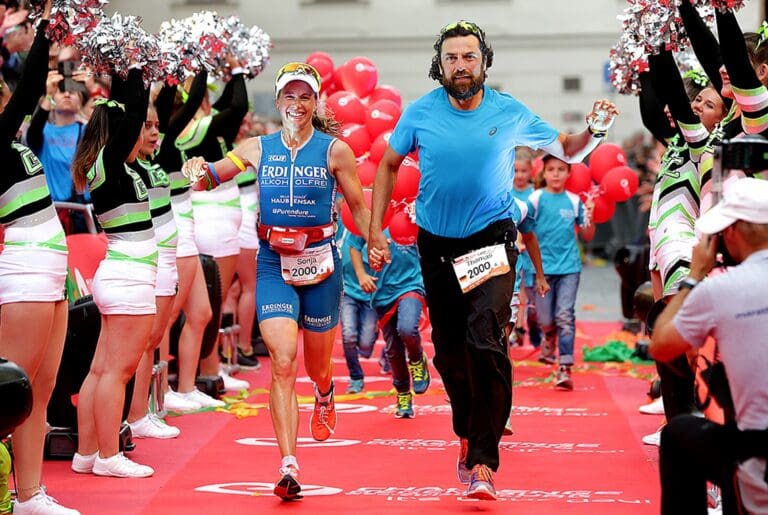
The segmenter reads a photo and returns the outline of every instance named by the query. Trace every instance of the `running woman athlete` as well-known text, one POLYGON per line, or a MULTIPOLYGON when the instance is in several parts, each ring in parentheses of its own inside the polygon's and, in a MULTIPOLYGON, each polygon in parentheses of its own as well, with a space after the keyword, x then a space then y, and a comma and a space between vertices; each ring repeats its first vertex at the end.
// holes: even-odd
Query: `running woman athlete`
POLYGON ((315 68, 303 63, 289 63, 278 71, 275 87, 277 108, 281 115, 283 126, 281 132, 245 140, 222 160, 210 164, 198 157, 185 163, 182 171, 194 181, 193 188, 204 189, 226 181, 250 165, 258 172, 260 218, 257 230, 261 243, 257 257, 257 314, 261 332, 271 357, 272 380, 270 391, 270 411, 282 458, 279 478, 274 493, 285 500, 298 499, 301 490, 298 480, 299 467, 295 456, 299 417, 298 403, 295 391, 299 322, 303 330, 305 369, 315 385, 315 406, 310 421, 311 434, 318 442, 328 439, 336 427, 331 355, 338 320, 342 285, 341 261, 335 238, 335 198, 338 185, 351 209, 357 229, 367 229, 371 214, 365 205, 352 151, 348 145, 332 136, 338 129, 338 123, 324 118, 317 110, 321 78, 315 68))

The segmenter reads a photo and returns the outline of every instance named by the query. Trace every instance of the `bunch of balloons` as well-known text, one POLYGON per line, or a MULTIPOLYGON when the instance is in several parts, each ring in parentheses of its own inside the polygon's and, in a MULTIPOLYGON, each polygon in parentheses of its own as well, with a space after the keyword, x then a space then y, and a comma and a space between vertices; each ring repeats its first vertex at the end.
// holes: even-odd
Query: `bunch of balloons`
POLYGON ((581 195, 583 200, 589 197, 595 202, 593 217, 595 223, 603 223, 609 221, 615 212, 617 202, 624 202, 630 199, 637 191, 639 184, 639 177, 637 172, 626 165, 626 156, 621 147, 613 143, 603 143, 590 154, 588 166, 582 163, 572 164, 570 175, 565 186, 568 191, 581 195))
MULTIPOLYGON (((329 54, 317 51, 309 55, 305 61, 317 69, 322 78, 321 93, 328 114, 342 124, 339 138, 347 143, 355 154, 360 181, 364 188, 372 187, 378 165, 388 145, 389 138, 402 113, 402 99, 398 90, 391 86, 378 84, 378 72, 374 63, 366 57, 354 57, 337 67, 329 54)), ((415 244, 416 226, 414 222, 413 203, 418 193, 420 173, 416 156, 408 156, 399 168, 392 194, 392 200, 385 217, 384 227, 389 226, 392 237, 396 242, 403 244, 415 244)), ((351 212, 345 202, 342 208, 342 222, 353 234, 360 234, 354 224, 351 212)), ((370 190, 364 189, 364 194, 370 208, 370 190)))

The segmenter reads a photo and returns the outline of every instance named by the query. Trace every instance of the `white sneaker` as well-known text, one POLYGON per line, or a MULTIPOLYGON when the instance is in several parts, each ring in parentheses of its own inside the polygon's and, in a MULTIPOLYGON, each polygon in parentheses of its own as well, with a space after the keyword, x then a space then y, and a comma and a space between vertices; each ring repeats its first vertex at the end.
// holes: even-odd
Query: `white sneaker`
POLYGON ((131 429, 132 438, 145 438, 168 439, 179 437, 180 429, 176 427, 168 425, 153 414, 148 414, 140 419, 128 424, 131 429))
POLYGON ((190 400, 185 399, 183 395, 170 389, 165 393, 164 400, 164 408, 171 411, 180 412, 193 411, 198 410, 202 407, 200 403, 190 400))
POLYGON ((16 514, 27 515, 80 515, 79 511, 62 506, 53 498, 49 496, 41 489, 37 494, 24 502, 14 501, 12 513, 16 514))
POLYGON ((152 476, 155 472, 151 467, 139 464, 124 456, 122 451, 109 458, 103 458, 97 457, 94 464, 93 471, 95 475, 102 476, 128 478, 126 477, 140 478, 152 476))
POLYGON ((665 413, 664 410, 663 397, 659 397, 651 402, 640 406, 638 410, 640 413, 654 415, 662 415, 665 413))
POLYGON ((651 434, 647 435, 642 438, 642 442, 647 445, 657 446, 658 447, 660 446, 661 432, 661 427, 657 431, 651 434))
POLYGON ((83 474, 92 473, 95 460, 98 456, 98 451, 90 455, 82 455, 76 452, 73 456, 71 467, 74 472, 83 474))
POLYGON ((249 382, 244 380, 234 378, 225 372, 223 368, 220 368, 219 373, 223 380, 225 389, 229 391, 237 391, 246 390, 250 388, 249 382))
POLYGON ((214 398, 195 388, 190 392, 183 393, 179 392, 176 394, 184 399, 198 404, 205 408, 214 408, 227 406, 225 402, 214 398))

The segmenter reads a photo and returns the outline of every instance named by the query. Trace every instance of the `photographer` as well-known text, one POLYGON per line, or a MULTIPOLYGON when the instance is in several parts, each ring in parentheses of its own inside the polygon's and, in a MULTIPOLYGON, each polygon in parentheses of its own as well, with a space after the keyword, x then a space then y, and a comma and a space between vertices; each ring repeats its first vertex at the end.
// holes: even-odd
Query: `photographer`
POLYGON ((710 369, 710 373, 723 366, 726 372, 718 385, 710 378, 710 391, 723 406, 720 386, 730 387, 734 409, 734 420, 722 425, 690 415, 678 415, 661 431, 660 468, 662 492, 662 515, 684 513, 707 514, 706 480, 713 481, 722 487, 724 513, 768 513, 768 481, 765 458, 768 454, 768 387, 768 354, 764 345, 765 328, 768 324, 768 212, 768 182, 745 177, 732 185, 722 201, 699 219, 695 228, 704 235, 693 251, 690 274, 681 284, 679 291, 657 319, 649 352, 659 361, 669 362, 691 350, 700 348, 708 337, 716 338, 721 363, 710 369), (739 264, 699 284, 713 269, 717 252, 739 264))

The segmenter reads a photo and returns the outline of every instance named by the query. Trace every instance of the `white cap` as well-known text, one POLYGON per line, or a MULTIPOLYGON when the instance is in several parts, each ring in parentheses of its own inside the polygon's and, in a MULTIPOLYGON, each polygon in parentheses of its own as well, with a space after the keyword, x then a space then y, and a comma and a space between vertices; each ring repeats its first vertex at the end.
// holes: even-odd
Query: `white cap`
POLYGON ((285 65, 278 71, 275 86, 275 95, 278 96, 280 92, 289 82, 296 81, 300 81, 308 84, 315 94, 319 94, 320 90, 320 76, 316 69, 307 63, 292 62, 285 65))
POLYGON ((723 199, 700 218, 696 223, 696 229, 705 234, 717 234, 738 220, 759 224, 768 224, 768 181, 754 178, 744 178, 734 182, 725 193, 723 199))

